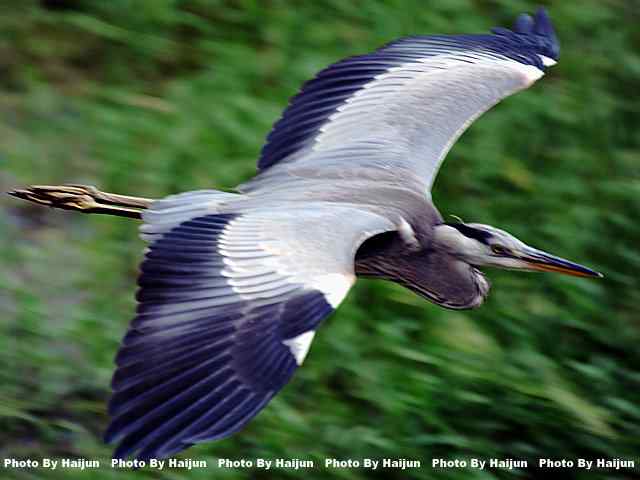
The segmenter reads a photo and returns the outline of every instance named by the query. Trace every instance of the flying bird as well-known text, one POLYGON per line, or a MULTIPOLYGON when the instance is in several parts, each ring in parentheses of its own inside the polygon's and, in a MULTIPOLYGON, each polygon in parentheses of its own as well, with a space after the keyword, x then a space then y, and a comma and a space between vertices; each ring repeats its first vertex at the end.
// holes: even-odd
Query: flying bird
POLYGON ((156 200, 105 193, 87 186, 34 186, 9 192, 18 197, 59 208, 142 218, 141 236, 150 243, 140 268, 137 312, 117 354, 106 441, 117 443, 114 457, 146 459, 170 456, 196 443, 227 437, 243 428, 289 380, 304 360, 321 322, 339 306, 358 276, 394 281, 432 302, 450 309, 470 309, 481 305, 491 287, 478 267, 550 271, 586 277, 601 277, 596 271, 528 246, 502 229, 477 223, 445 222, 431 200, 430 190, 442 161, 458 137, 477 117, 504 98, 534 84, 559 57, 559 44, 547 14, 542 8, 534 16, 520 15, 512 29, 496 28, 489 34, 413 36, 395 40, 372 53, 344 59, 319 72, 292 100, 268 136, 259 158, 257 175, 231 193, 214 190, 191 191, 156 200))

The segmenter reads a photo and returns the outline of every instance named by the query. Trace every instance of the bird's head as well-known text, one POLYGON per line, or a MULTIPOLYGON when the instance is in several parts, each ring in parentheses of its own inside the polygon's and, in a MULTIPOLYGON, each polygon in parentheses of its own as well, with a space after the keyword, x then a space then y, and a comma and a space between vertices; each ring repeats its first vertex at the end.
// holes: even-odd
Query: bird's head
POLYGON ((603 275, 586 267, 528 246, 507 232, 487 225, 471 223, 446 223, 437 226, 435 230, 434 243, 437 247, 449 253, 474 266, 490 266, 511 269, 533 271, 552 271, 575 276, 590 277, 602 277, 603 275))

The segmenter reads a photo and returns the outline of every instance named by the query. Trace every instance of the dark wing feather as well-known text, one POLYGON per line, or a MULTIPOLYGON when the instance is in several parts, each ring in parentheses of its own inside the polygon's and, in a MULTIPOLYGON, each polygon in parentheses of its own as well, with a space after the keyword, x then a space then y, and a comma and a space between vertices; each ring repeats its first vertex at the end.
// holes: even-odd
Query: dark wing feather
POLYGON ((114 457, 160 458, 170 455, 198 442, 226 437, 239 430, 258 413, 289 380, 306 355, 316 329, 341 301, 354 280, 353 259, 359 244, 371 235, 394 226, 387 219, 365 212, 333 206, 313 209, 253 211, 249 213, 211 214, 189 219, 188 214, 211 208, 206 194, 198 202, 188 203, 185 195, 156 202, 145 215, 144 236, 152 241, 141 267, 137 311, 116 358, 117 368, 112 380, 113 394, 109 406, 112 421, 105 435, 107 442, 118 442, 114 457), (350 214, 353 222, 331 228, 334 220, 350 214))
MULTIPOLYGON (((287 383, 297 366, 296 359, 284 341, 316 328, 333 310, 322 292, 289 281, 281 275, 259 274, 247 277, 243 285, 250 287, 240 294, 231 287, 229 277, 224 276, 225 256, 220 253, 221 234, 235 217, 231 215, 211 215, 183 223, 152 244, 142 265, 138 312, 117 356, 117 367, 112 384, 114 392, 109 409, 113 419, 106 435, 107 441, 119 441, 115 457, 134 455, 140 458, 164 457, 197 442, 228 436, 241 428, 287 383)), ((260 258, 267 255, 247 245, 246 250, 256 254, 246 258, 260 258)))

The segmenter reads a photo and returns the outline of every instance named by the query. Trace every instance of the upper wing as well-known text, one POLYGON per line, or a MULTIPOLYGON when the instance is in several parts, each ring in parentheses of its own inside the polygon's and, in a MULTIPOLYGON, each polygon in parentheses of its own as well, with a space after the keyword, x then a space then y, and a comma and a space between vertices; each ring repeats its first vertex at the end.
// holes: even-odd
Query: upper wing
POLYGON ((141 268, 138 311, 118 353, 112 385, 114 392, 108 408, 113 419, 105 436, 107 441, 119 441, 115 457, 134 455, 139 458, 165 457, 198 442, 227 436, 237 431, 253 418, 288 381, 305 357, 318 324, 337 307, 354 281, 354 258, 356 249, 368 236, 394 228, 392 222, 375 214, 349 208, 293 208, 289 211, 253 210, 249 213, 225 214, 203 212, 200 206, 220 200, 207 192, 174 197, 153 205, 145 217, 144 236, 152 241, 141 268), (199 216, 186 220, 180 217, 191 213, 199 216), (193 205, 194 195, 203 197, 193 205))
POLYGON ((342 178, 351 174, 344 170, 350 168, 354 177, 368 171, 378 179, 417 179, 422 187, 430 188, 442 160, 455 141, 474 119, 505 97, 529 86, 543 75, 545 66, 554 64, 559 52, 557 39, 545 11, 540 9, 534 19, 527 15, 519 16, 513 31, 499 28, 487 35, 421 36, 400 39, 370 54, 346 59, 323 70, 295 96, 269 135, 258 163, 260 175, 240 188, 245 192, 288 179, 287 174, 296 177, 333 178, 339 170, 342 178))

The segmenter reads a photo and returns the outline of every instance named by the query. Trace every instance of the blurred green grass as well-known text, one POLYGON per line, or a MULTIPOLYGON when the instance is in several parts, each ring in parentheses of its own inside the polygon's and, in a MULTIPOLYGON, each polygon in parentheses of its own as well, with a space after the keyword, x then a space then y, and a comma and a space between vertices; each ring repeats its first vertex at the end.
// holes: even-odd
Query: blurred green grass
MULTIPOLYGON (((454 147, 435 185, 434 198, 442 213, 503 227, 531 244, 604 271, 604 281, 588 281, 560 276, 488 271, 494 289, 483 308, 469 312, 444 311, 396 286, 362 280, 340 310, 322 327, 305 364, 290 385, 242 433, 226 440, 194 447, 183 456, 196 459, 275 457, 315 459, 320 465, 324 458, 396 457, 422 460, 422 469, 405 471, 325 470, 278 470, 279 478, 534 478, 542 472, 431 470, 430 458, 624 458, 640 460, 640 294, 638 288, 640 225, 640 97, 637 92, 640 76, 640 12, 634 2, 588 0, 581 2, 554 2, 549 9, 563 46, 560 63, 535 87, 505 101, 473 126, 454 147)), ((345 56, 366 52, 405 34, 483 32, 496 25, 510 25, 517 14, 535 9, 537 2, 496 0, 305 2, 235 0, 133 1, 27 0, 0 4, 0 190, 26 184, 87 183, 108 191, 152 197, 199 188, 231 188, 252 175, 263 139, 293 93, 319 69, 345 56)), ((115 351, 134 310, 133 291, 142 248, 134 221, 51 211, 2 197, 0 247, 0 456, 110 458, 111 449, 99 440, 107 421, 105 407, 115 351)), ((99 478, 270 478, 271 472, 213 469, 186 472, 116 471, 104 468, 99 478)), ((5 478, 81 478, 88 472, 3 470, 5 478)), ((567 472, 573 478, 630 478, 630 471, 567 472)))

